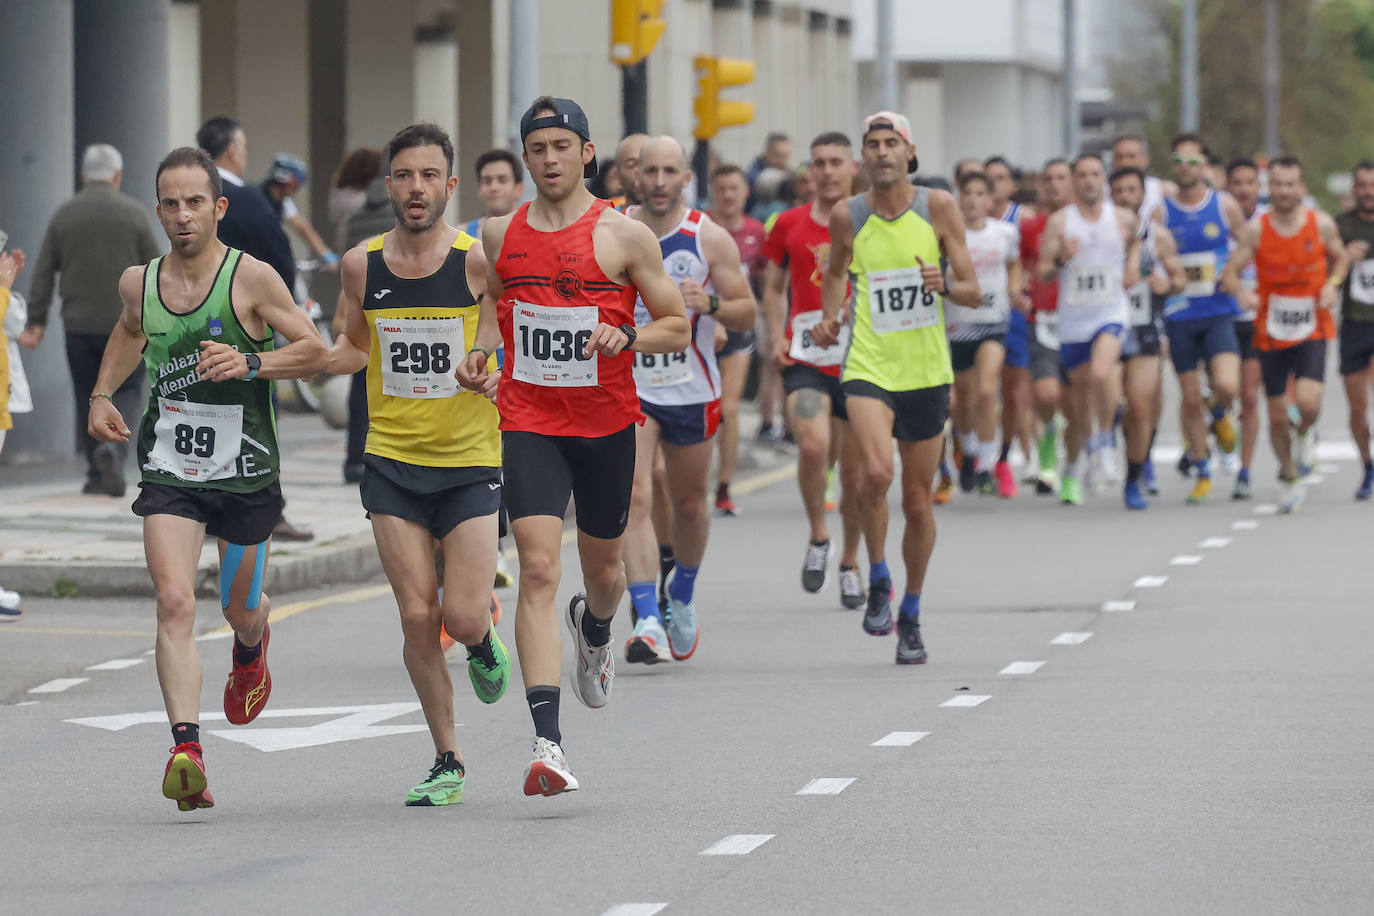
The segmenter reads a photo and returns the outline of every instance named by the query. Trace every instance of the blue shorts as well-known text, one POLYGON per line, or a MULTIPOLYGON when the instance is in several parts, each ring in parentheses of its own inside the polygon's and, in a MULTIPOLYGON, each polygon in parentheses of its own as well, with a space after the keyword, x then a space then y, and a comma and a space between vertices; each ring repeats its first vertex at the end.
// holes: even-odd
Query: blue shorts
POLYGON ((1240 353, 1234 314, 1208 318, 1165 322, 1170 346, 1170 353, 1176 372, 1183 373, 1197 370, 1200 363, 1223 353, 1240 353))
POLYGON ((1005 340, 1005 366, 1013 368, 1028 368, 1030 364, 1029 345, 1029 325, 1025 314, 1015 309, 1011 310, 1008 329, 1005 340))
POLYGON ((719 399, 702 404, 664 406, 641 401, 641 408, 644 414, 660 425, 660 441, 675 446, 690 446, 709 440, 717 430, 721 415, 719 399))
POLYGON ((1104 334, 1108 334, 1120 340, 1123 336, 1124 326, 1120 323, 1112 323, 1101 326, 1088 341, 1071 343, 1061 341, 1060 351, 1060 359, 1063 370, 1068 372, 1088 362, 1091 358, 1092 349, 1096 340, 1104 334))

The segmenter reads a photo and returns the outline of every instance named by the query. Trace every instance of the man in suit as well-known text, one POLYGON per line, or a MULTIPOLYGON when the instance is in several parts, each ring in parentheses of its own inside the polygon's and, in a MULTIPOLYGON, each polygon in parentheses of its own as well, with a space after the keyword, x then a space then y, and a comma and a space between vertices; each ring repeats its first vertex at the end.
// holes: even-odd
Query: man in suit
MULTIPOLYGON (((280 219, 259 189, 245 184, 243 177, 247 168, 246 135, 238 122, 226 116, 216 116, 205 122, 196 133, 196 143, 210 155, 222 179, 223 195, 228 202, 227 210, 219 222, 218 237, 226 246, 239 249, 272 266, 279 274, 289 290, 294 290, 296 274, 294 256, 280 219)), ((272 534, 277 540, 312 540, 315 534, 292 525, 283 517, 272 534)))

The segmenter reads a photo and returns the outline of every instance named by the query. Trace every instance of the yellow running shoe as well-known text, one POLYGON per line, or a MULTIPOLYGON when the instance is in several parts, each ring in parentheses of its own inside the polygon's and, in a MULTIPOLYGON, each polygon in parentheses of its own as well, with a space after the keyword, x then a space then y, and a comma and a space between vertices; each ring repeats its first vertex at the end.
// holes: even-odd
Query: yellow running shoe
POLYGON ((1212 488, 1212 482, 1210 477, 1198 477, 1193 488, 1186 498, 1186 504, 1195 505, 1203 503, 1208 497, 1212 488))
POLYGON ((942 505, 950 503, 954 489, 952 477, 941 477, 939 485, 932 495, 932 502, 936 505, 942 505))
POLYGON ((1225 453, 1229 454, 1235 451, 1237 442, 1235 426, 1229 414, 1213 421, 1211 425, 1211 430, 1216 439, 1219 450, 1225 453))

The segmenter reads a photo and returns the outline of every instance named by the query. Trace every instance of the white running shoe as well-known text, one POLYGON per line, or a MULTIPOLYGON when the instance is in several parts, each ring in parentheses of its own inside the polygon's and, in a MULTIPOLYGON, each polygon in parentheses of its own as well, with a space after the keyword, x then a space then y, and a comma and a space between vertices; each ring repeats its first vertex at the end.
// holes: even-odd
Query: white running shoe
POLYGON ((570 683, 579 700, 591 709, 605 707, 611 693, 614 676, 614 659, 609 640, 605 646, 593 647, 588 645, 582 630, 582 618, 588 611, 585 594, 579 593, 570 602, 566 621, 574 642, 575 652, 574 666, 570 674, 570 683))
POLYGON ((858 569, 841 567, 840 580, 841 604, 847 609, 857 609, 865 607, 867 594, 858 569))
POLYGON ((697 614, 694 601, 683 603, 670 597, 666 629, 669 648, 673 659, 681 661, 690 658, 697 648, 699 641, 699 628, 697 622, 697 614))
POLYGON ((1109 446, 1098 449, 1098 456, 1099 474, 1105 482, 1114 484, 1122 482, 1124 478, 1120 461, 1116 449, 1109 446))
POLYGON ((801 577, 804 590, 810 593, 816 593, 822 591, 828 583, 828 559, 832 550, 831 541, 820 545, 808 543, 807 550, 801 577))
POLYGON ((641 618, 636 622, 632 636, 625 642, 625 660, 630 663, 653 664, 670 661, 672 657, 669 649, 667 634, 657 617, 648 616, 641 618))
POLYGON ((525 771, 524 794, 528 796, 540 795, 550 797, 561 793, 574 791, 579 788, 579 784, 569 771, 564 752, 558 744, 546 738, 536 737, 533 742, 532 751, 534 758, 525 771))
POLYGON ((1291 482, 1281 481, 1281 495, 1279 507, 1279 512, 1283 514, 1294 514, 1299 512, 1305 497, 1305 486, 1300 478, 1291 482))
POLYGON ((1294 431, 1294 458, 1298 466, 1299 475, 1304 477, 1312 473, 1317 463, 1316 450, 1317 438, 1315 428, 1312 428, 1305 434, 1294 431))

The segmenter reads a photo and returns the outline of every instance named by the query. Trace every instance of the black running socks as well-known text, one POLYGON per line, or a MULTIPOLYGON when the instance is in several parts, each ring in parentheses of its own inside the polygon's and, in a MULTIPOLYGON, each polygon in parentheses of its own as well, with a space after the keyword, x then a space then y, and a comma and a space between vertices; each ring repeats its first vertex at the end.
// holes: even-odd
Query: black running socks
POLYGON ((238 665, 247 665, 253 663, 261 656, 262 648, 262 641, 260 640, 258 644, 250 648, 242 644, 236 634, 234 638, 233 655, 234 663, 238 665))
POLYGON ((179 745, 186 743, 199 743, 199 727, 197 723, 183 722, 173 724, 172 729, 174 744, 179 745))
POLYGON ((545 738, 561 745, 561 733, 559 729, 559 706, 560 688, 556 686, 537 686, 527 689, 526 695, 535 729, 536 736, 545 738))
POLYGON ((581 626, 582 634, 590 646, 597 648, 607 645, 610 641, 611 629, 611 620, 603 621, 593 615, 588 608, 582 617, 581 626))

